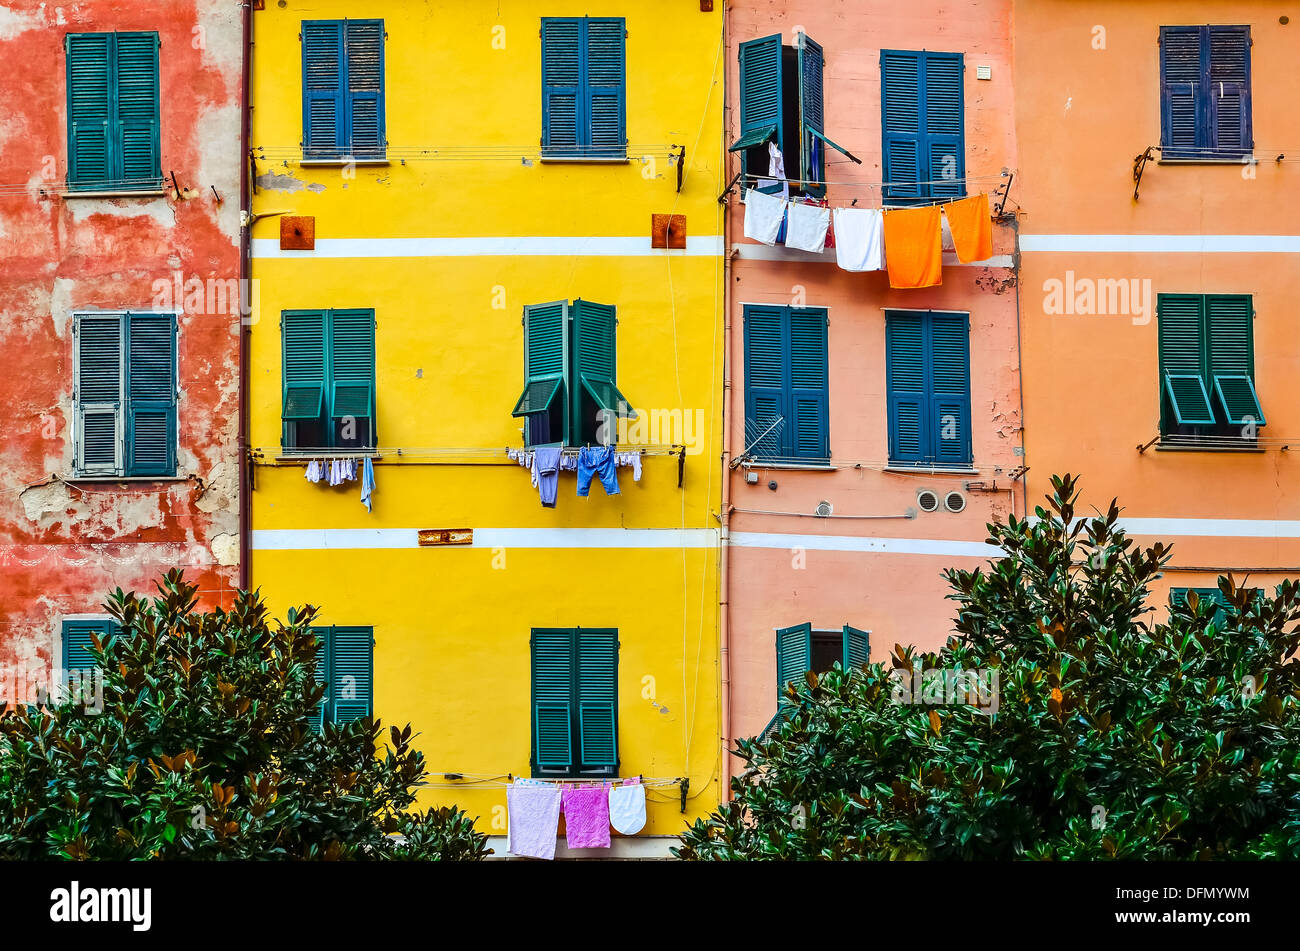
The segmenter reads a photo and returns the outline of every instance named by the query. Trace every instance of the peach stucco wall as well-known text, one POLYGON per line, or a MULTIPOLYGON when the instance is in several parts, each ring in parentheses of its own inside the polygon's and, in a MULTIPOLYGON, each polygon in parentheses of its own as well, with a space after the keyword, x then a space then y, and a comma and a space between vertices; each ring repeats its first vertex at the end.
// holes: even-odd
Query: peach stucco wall
MULTIPOLYGON (((743 238, 743 204, 733 195, 730 210, 732 257, 729 429, 737 455, 744 437, 744 304, 769 303, 828 308, 830 471, 754 466, 759 483, 747 484, 745 466, 732 471, 729 586, 733 736, 753 735, 770 720, 776 705, 775 629, 809 620, 817 628, 839 628, 846 623, 871 631, 871 658, 882 659, 897 642, 937 649, 950 632, 954 607, 940 572, 947 566, 975 567, 986 558, 965 553, 986 539, 985 523, 1023 512, 1022 487, 1005 476, 1021 462, 1016 283, 1008 257, 995 266, 960 266, 946 255, 943 286, 924 290, 890 290, 884 273, 849 273, 822 259, 766 260, 745 256, 757 247, 743 238), (974 475, 886 471, 888 436, 885 391, 885 308, 957 310, 970 313, 974 475), (967 491, 968 506, 962 514, 916 512, 916 492, 923 487, 945 493, 974 480, 997 485, 997 492, 967 491), (810 517, 821 499, 833 502, 834 518, 810 517), (898 551, 925 539, 933 554, 898 551), (886 550, 833 550, 869 546, 868 538, 886 550)), ((827 177, 832 206, 880 207, 881 172, 880 49, 927 49, 965 53, 965 116, 968 193, 991 192, 1016 165, 1011 74, 1010 3, 793 2, 737 2, 729 5, 728 79, 729 133, 738 130, 737 44, 780 31, 789 46, 798 27, 826 48, 825 105, 827 135, 863 160, 859 166, 832 152, 827 177), (990 65, 992 79, 976 80, 976 65, 990 65)), ((994 256, 1010 256, 1015 248, 1012 226, 994 227, 994 256)), ((797 169, 797 156, 787 156, 787 169, 797 169)))

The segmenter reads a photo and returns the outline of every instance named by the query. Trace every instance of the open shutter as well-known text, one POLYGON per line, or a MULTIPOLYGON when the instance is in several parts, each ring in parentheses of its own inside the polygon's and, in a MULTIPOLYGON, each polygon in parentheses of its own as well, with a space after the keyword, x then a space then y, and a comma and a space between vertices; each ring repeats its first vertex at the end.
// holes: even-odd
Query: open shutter
POLYGON ((78 318, 76 325, 77 362, 76 405, 78 431, 76 469, 83 474, 121 474, 125 464, 122 451, 125 426, 122 397, 122 315, 89 315, 78 318))
POLYGON ((618 158, 626 155, 625 112, 626 85, 625 70, 625 21, 621 18, 589 18, 585 21, 586 39, 585 95, 587 99, 587 134, 583 142, 593 156, 605 158, 618 158))
POLYGON ((883 196, 886 201, 904 201, 925 196, 924 188, 920 183, 926 176, 921 173, 924 167, 922 115, 920 93, 922 54, 909 51, 881 50, 882 155, 884 188, 883 196))
POLYGON ((61 667, 65 671, 93 669, 96 665, 91 638, 92 632, 99 637, 101 644, 105 644, 107 638, 119 631, 116 623, 110 619, 90 619, 88 620, 67 620, 62 623, 61 634, 61 667))
POLYGON ((569 771, 574 766, 572 735, 572 703, 575 660, 573 653, 573 634, 571 630, 533 630, 531 641, 532 665, 532 758, 534 769, 569 771))
POLYGON ((528 445, 540 445, 553 442, 565 442, 564 422, 556 422, 561 431, 551 432, 550 413, 558 397, 561 421, 567 409, 565 383, 569 361, 569 352, 567 332, 568 304, 564 300, 542 304, 525 306, 523 319, 524 333, 524 389, 512 412, 512 416, 528 418, 528 445))
POLYGON ((385 118, 384 20, 346 20, 345 25, 346 54, 344 63, 347 91, 347 108, 345 117, 348 129, 347 154, 354 158, 381 159, 386 155, 385 118))
POLYGON ((330 673, 331 718, 333 722, 340 724, 371 716, 373 699, 373 630, 368 627, 352 627, 334 626, 331 632, 330 673))
POLYGON ((933 198, 960 198, 965 196, 963 62, 963 54, 925 53, 923 57, 924 67, 924 134, 922 138, 925 179, 931 183, 921 190, 921 194, 933 198))
POLYGON ((128 376, 129 410, 127 447, 129 455, 128 470, 129 475, 173 475, 176 467, 176 321, 173 315, 129 314, 127 318, 128 354, 127 372, 128 376))
POLYGON ((68 181, 71 188, 103 188, 109 185, 114 177, 110 125, 110 85, 114 79, 112 64, 112 34, 104 33, 69 34, 66 39, 68 114, 68 181))
POLYGON ((1210 405, 1207 385, 1208 369, 1205 359, 1204 314, 1205 299, 1201 295, 1161 294, 1157 300, 1159 351, 1162 403, 1162 431, 1166 431, 1173 425, 1214 425, 1215 417, 1210 405))
POLYGON ((789 314, 790 418, 787 422, 788 436, 786 440, 794 457, 809 461, 826 461, 829 457, 828 422, 828 395, 827 312, 821 309, 790 309, 789 314))
MULTIPOLYGON (((772 138, 785 155, 787 142, 783 110, 782 34, 775 34, 739 43, 739 57, 740 139, 731 146, 731 150, 742 150, 742 168, 745 175, 766 175, 768 168, 765 153, 749 153, 750 148, 756 149, 772 138), (751 158, 756 165, 751 168, 751 158)), ((760 189, 768 192, 781 190, 779 185, 765 184, 760 189)))
POLYGON ((794 679, 803 677, 806 672, 811 669, 811 623, 804 623, 776 631, 778 715, 782 713, 783 708, 788 706, 785 696, 785 685, 794 679))
POLYGON ((1163 158, 1196 158, 1202 155, 1201 149, 1208 145, 1202 51, 1202 29, 1198 26, 1167 26, 1161 28, 1161 93, 1163 158))
POLYGON ((162 186, 160 147, 159 60, 159 38, 156 32, 116 34, 117 69, 116 102, 117 145, 121 156, 121 177, 124 188, 156 189, 162 186))
POLYGON ((925 461, 931 441, 930 427, 930 401, 926 386, 924 325, 922 314, 892 313, 886 315, 887 396, 889 435, 889 459, 891 463, 919 464, 925 461))
POLYGON ((843 628, 843 665, 846 670, 860 669, 867 664, 869 657, 869 633, 845 624, 843 628))
POLYGON ((798 63, 799 103, 801 120, 800 141, 800 178, 805 182, 804 193, 822 197, 826 192, 825 184, 808 186, 807 182, 823 182, 825 178, 825 143, 817 136, 825 132, 824 113, 824 49, 801 31, 798 35, 798 63))
MULTIPOLYGON (((579 299, 574 301, 572 307, 572 324, 573 340, 572 355, 574 384, 590 395, 598 411, 628 418, 636 418, 629 401, 616 386, 616 307, 579 299)), ((581 393, 575 391, 573 404, 572 434, 583 432, 581 415, 582 405, 581 393)))
POLYGON ((618 644, 616 631, 578 630, 576 634, 577 666, 577 698, 579 714, 580 759, 582 768, 614 767, 618 765, 617 742, 617 670, 618 644))
POLYGON ((1228 424, 1265 426, 1265 420, 1253 383, 1254 366, 1253 353, 1253 304, 1250 295, 1208 295, 1205 299, 1209 376, 1213 394, 1228 424))
POLYGON ((302 26, 303 66, 303 157, 310 159, 336 159, 341 157, 346 143, 344 85, 344 23, 340 21, 303 21, 302 26))
POLYGON ((285 311, 282 316, 281 326, 283 350, 283 392, 282 417, 285 423, 285 446, 296 448, 321 448, 300 446, 291 424, 298 422, 319 423, 324 413, 325 363, 325 313, 321 311, 285 311))
POLYGON ((968 317, 964 314, 931 314, 928 321, 930 329, 930 379, 931 391, 929 428, 933 446, 933 459, 936 464, 954 466, 971 464, 972 458, 969 361, 968 317))
POLYGON ((769 306, 746 306, 744 310, 745 356, 745 384, 746 420, 745 447, 756 459, 777 459, 791 455, 789 435, 795 425, 789 417, 789 391, 784 329, 785 308, 769 306))
MULTIPOLYGON (((332 643, 332 627, 315 627, 311 629, 318 639, 314 672, 314 680, 316 684, 329 684, 331 665, 330 658, 332 643)), ((328 685, 320 702, 309 716, 309 728, 315 732, 321 732, 326 717, 330 715, 332 723, 331 701, 332 687, 328 685)))
POLYGON ((1208 130, 1215 158, 1233 158, 1248 154, 1253 147, 1250 90, 1250 35, 1248 26, 1208 26, 1207 30, 1209 51, 1208 88, 1208 130))
POLYGON ((346 427, 350 419, 355 426, 355 438, 361 440, 360 445, 376 446, 374 422, 375 355, 374 342, 374 312, 369 310, 335 310, 330 313, 330 343, 332 386, 329 411, 332 419, 346 427))
POLYGON ((580 116, 582 85, 582 64, 581 49, 582 21, 575 19, 543 18, 542 25, 543 154, 572 154, 579 150, 580 142, 580 116))

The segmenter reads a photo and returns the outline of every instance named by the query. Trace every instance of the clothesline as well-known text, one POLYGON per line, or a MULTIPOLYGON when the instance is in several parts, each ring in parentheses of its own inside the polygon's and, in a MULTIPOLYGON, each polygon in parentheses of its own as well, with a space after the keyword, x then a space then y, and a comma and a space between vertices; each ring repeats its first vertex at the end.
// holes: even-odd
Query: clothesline
MULTIPOLYGON (((947 185, 952 186, 963 183, 971 184, 1000 182, 1008 178, 1010 174, 988 177, 951 178, 925 181, 909 181, 897 180, 886 182, 843 182, 781 178, 769 174, 753 173, 742 173, 741 179, 774 184, 821 186, 832 185, 838 187, 856 187, 876 189, 885 188, 902 188, 915 185, 947 185)), ((945 200, 952 200, 953 195, 945 200)))

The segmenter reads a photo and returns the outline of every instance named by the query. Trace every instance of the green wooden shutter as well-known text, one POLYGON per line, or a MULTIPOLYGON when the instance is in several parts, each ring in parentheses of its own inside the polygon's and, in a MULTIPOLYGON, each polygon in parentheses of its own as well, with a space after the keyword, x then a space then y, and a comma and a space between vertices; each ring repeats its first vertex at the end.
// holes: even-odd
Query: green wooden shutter
POLYGON ((1207 358, 1210 387, 1227 422, 1234 425, 1252 424, 1262 427, 1266 422, 1254 387, 1253 330, 1253 301, 1249 295, 1208 295, 1205 299, 1207 358))
POLYGON ((923 142, 924 177, 931 183, 923 193, 930 198, 959 198, 965 196, 963 55, 927 52, 924 56, 924 132, 923 142))
MULTIPOLYGON (((766 155, 754 155, 758 167, 750 167, 751 155, 748 150, 761 146, 772 138, 785 155, 786 140, 782 59, 782 34, 774 34, 740 43, 739 56, 740 139, 730 147, 732 151, 742 151, 742 165, 745 175, 766 175, 768 168, 766 155)), ((763 192, 779 191, 781 185, 768 184, 760 187, 763 192)))
POLYGON ((581 138, 582 83, 582 22, 572 18, 542 18, 543 153, 560 155, 578 152, 581 138))
POLYGON ((777 459, 789 457, 793 452, 789 436, 793 429, 793 423, 789 416, 789 372, 785 342, 786 308, 762 305, 746 305, 744 309, 745 358, 744 362, 746 419, 744 444, 747 451, 757 459, 777 459))
POLYGON ((102 645, 106 644, 106 639, 119 631, 116 623, 110 619, 91 619, 87 620, 63 620, 61 631, 61 666, 64 671, 93 669, 97 664, 92 651, 91 633, 98 635, 102 645))
POLYGON ((111 97, 110 87, 114 81, 112 57, 112 33, 88 33, 84 34, 69 34, 66 39, 66 65, 68 108, 68 184, 73 189, 92 189, 108 187, 113 179, 113 152, 110 109, 111 97))
POLYGON ((789 391, 786 441, 793 457, 806 461, 826 461, 830 456, 828 426, 828 364, 827 341, 828 317, 825 309, 802 309, 792 308, 788 310, 789 332, 789 391))
POLYGON ((145 314, 128 314, 127 319, 128 354, 127 369, 129 404, 127 426, 128 475, 174 475, 176 467, 177 424, 176 413, 176 321, 173 315, 145 314))
POLYGON ((329 398, 331 418, 336 421, 351 418, 357 423, 357 433, 367 437, 366 445, 377 445, 374 425, 375 407, 375 373, 374 312, 370 310, 334 310, 329 313, 330 374, 332 382, 329 398), (363 435, 361 429, 362 422, 368 427, 363 435))
POLYGON ((927 460, 930 444, 931 400, 927 385, 925 366, 925 325, 921 314, 888 312, 886 316, 886 375, 889 440, 889 459, 891 463, 918 464, 927 460))
POLYGON ((125 464, 122 451, 125 427, 122 393, 122 352, 123 316, 116 314, 80 316, 76 323, 77 362, 76 403, 78 434, 76 453, 76 471, 85 474, 122 474, 125 464))
POLYGON ((120 151, 120 176, 126 188, 141 189, 158 189, 162 184, 160 145, 159 39, 157 32, 116 33, 117 84, 116 91, 117 147, 120 151))
POLYGON ((330 671, 330 714, 333 722, 340 724, 371 716, 373 701, 373 629, 369 627, 334 626, 331 630, 330 671))
POLYGON ((330 713, 332 688, 329 684, 331 664, 330 657, 332 637, 331 636, 332 628, 326 626, 310 628, 318 639, 314 670, 314 680, 316 684, 327 684, 326 689, 320 702, 309 716, 309 728, 315 732, 321 732, 327 713, 330 713))
POLYGON ((532 763, 535 770, 570 770, 574 767, 572 722, 573 718, 573 682, 575 674, 574 631, 566 629, 535 629, 530 640, 532 663, 532 763))
POLYGON ((932 442, 932 458, 937 465, 959 466, 970 465, 972 460, 971 408, 969 361, 969 320, 967 314, 929 314, 928 318, 930 365, 930 392, 929 429, 932 442))
POLYGON ((629 418, 636 418, 629 401, 616 386, 616 332, 617 320, 615 307, 578 299, 571 306, 573 342, 572 349, 572 376, 574 383, 574 397, 572 404, 571 435, 576 439, 583 430, 581 390, 590 395, 598 410, 629 418))
MULTIPOLYGON (((815 134, 824 133, 824 52, 822 47, 801 31, 797 36, 798 76, 800 119, 800 178, 804 183, 824 181, 824 146, 815 134)), ((825 196, 825 185, 805 185, 803 189, 807 194, 825 196)))
POLYGON ((386 153, 385 123, 384 20, 346 20, 345 25, 346 54, 344 64, 346 83, 346 102, 347 154, 355 158, 374 159, 383 158, 386 153))
POLYGON ((565 380, 569 359, 567 333, 568 305, 565 300, 543 304, 525 306, 523 319, 524 335, 524 390, 512 411, 512 416, 518 417, 547 412, 558 395, 565 392, 565 380))
POLYGON ((575 634, 577 661, 576 691, 579 716, 580 762, 581 768, 614 767, 618 766, 617 737, 617 677, 618 643, 616 631, 579 629, 575 634))
POLYGON ((843 628, 843 665, 846 670, 860 669, 867 664, 869 657, 869 633, 845 624, 843 628))
POLYGON ((283 390, 282 416, 285 423, 285 447, 290 448, 320 448, 298 446, 292 422, 319 422, 324 414, 325 370, 325 335, 326 315, 324 311, 284 311, 281 322, 283 366, 282 372, 283 390))
POLYGON ((1202 295, 1160 294, 1157 301, 1159 367, 1161 382, 1161 430, 1166 433, 1175 425, 1213 425, 1216 419, 1210 403, 1207 383, 1209 379, 1205 338, 1205 299, 1202 295))
POLYGON ((804 623, 776 631, 778 704, 784 703, 785 698, 785 685, 791 681, 804 676, 811 668, 811 623, 804 623))
POLYGON ((336 159, 341 157, 346 144, 344 85, 344 25, 342 21, 303 21, 301 37, 303 49, 303 156, 310 159, 336 159))
POLYGON ((625 112, 626 83, 625 70, 625 21, 621 18, 586 18, 585 23, 585 64, 584 91, 586 102, 587 133, 584 144, 591 155, 603 158, 617 158, 626 156, 625 112))

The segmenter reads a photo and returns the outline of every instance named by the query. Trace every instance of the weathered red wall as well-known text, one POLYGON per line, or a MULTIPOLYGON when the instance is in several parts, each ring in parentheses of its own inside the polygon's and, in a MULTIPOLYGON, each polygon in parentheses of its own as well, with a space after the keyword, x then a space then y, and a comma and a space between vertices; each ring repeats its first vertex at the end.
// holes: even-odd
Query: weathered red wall
POLYGON ((160 281, 238 279, 241 39, 239 6, 224 0, 169 0, 161 4, 96 0, 58 6, 33 0, 10 0, 0 7, 0 46, 7 66, 0 74, 0 346, 6 371, 0 374, 0 402, 8 411, 0 468, 0 666, 48 662, 63 615, 95 612, 113 587, 151 592, 153 580, 168 567, 184 567, 210 604, 229 603, 238 580, 238 307, 187 306, 179 321, 179 466, 185 478, 172 481, 68 484, 73 468, 73 313, 82 309, 153 309, 160 281), (64 36, 70 32, 104 32, 154 29, 160 33, 161 137, 163 174, 174 172, 183 196, 107 199, 63 197, 67 150, 64 36))

